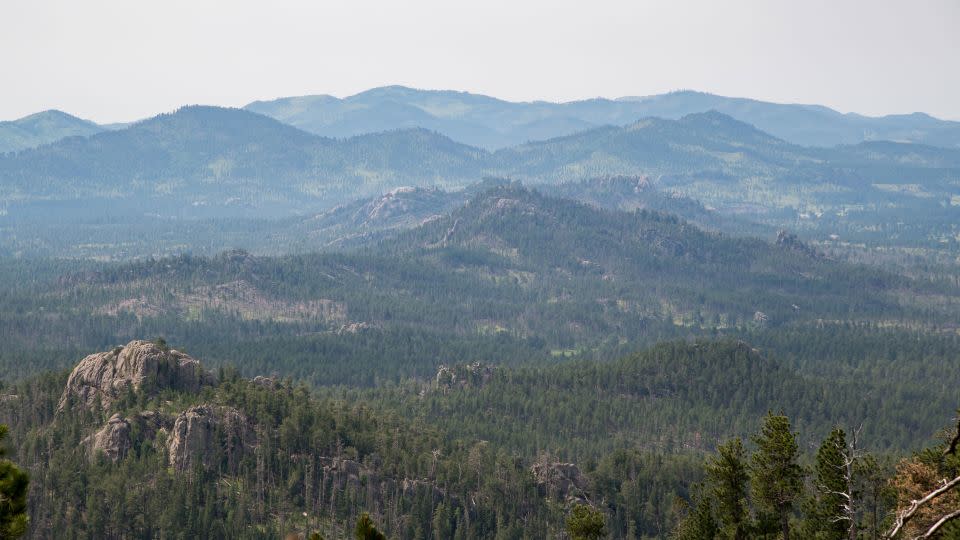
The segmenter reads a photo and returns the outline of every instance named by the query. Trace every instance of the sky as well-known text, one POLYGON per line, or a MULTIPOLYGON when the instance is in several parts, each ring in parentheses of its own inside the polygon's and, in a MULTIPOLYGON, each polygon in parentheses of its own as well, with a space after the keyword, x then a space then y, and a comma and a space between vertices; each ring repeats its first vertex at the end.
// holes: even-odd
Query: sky
POLYGON ((343 97, 377 86, 400 84, 418 88, 463 90, 511 100, 565 101, 588 98, 648 95, 683 89, 779 102, 824 104, 841 111, 875 115, 920 111, 960 121, 960 0, 755 0, 572 1, 564 0, 317 0, 313 1, 183 0, 4 0, 0 5, 0 121, 54 108, 100 122, 128 121, 166 112, 186 104, 241 106, 253 100, 308 94, 328 94, 343 97))

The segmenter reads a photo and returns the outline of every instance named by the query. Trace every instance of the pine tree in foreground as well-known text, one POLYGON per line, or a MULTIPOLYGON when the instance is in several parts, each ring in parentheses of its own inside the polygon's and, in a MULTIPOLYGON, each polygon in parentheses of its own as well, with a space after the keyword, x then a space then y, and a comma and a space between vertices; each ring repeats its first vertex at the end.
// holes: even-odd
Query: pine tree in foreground
MULTIPOLYGON (((5 540, 17 538, 23 535, 26 530, 27 522, 27 510, 26 499, 29 482, 29 475, 9 460, 2 457, 6 455, 6 450, 0 446, 0 471, 0 538, 5 540)), ((8 427, 0 424, 0 443, 5 439, 8 433, 8 427)))
POLYGON ((356 523, 355 532, 355 538, 358 540, 386 540, 386 536, 378 530, 367 512, 363 512, 356 523))
POLYGON ((758 449, 752 456, 750 470, 752 474, 752 484, 754 497, 763 510, 771 513, 778 521, 783 540, 790 540, 790 519, 795 503, 802 493, 804 473, 798 462, 799 448, 788 418, 783 415, 767 413, 760 434, 753 439, 758 449))
POLYGON ((606 536, 607 533, 604 516, 602 512, 588 505, 582 504, 574 507, 567 519, 567 532, 573 540, 597 540, 606 536))

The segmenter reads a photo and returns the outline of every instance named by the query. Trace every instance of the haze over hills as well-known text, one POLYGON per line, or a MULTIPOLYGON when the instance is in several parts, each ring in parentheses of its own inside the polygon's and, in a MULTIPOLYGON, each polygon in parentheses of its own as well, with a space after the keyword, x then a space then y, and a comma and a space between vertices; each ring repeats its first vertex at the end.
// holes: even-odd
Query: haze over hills
MULTIPOLYGON (((24 204, 40 201, 128 202, 128 210, 140 214, 152 207, 155 213, 177 215, 184 212, 235 213, 256 210, 282 215, 303 208, 303 199, 322 199, 333 203, 402 185, 463 183, 472 175, 483 152, 421 129, 365 135, 342 140, 318 137, 266 117, 241 110, 210 107, 186 107, 171 114, 161 115, 120 130, 100 133, 87 138, 74 138, 0 158, 0 197, 5 203, 24 204)), ((125 205, 111 204, 120 212, 125 205)))
POLYGON ((88 136, 102 131, 106 129, 94 123, 57 110, 48 110, 24 117, 17 120, 0 122, 0 153, 13 152, 46 144, 71 136, 88 136))
POLYGON ((646 117, 677 119, 690 114, 716 110, 795 144, 824 147, 873 140, 888 140, 957 148, 960 144, 960 122, 940 120, 922 113, 876 117, 841 113, 823 106, 772 103, 743 98, 732 98, 691 91, 681 91, 646 97, 602 98, 562 103, 542 102, 510 102, 487 96, 464 92, 411 89, 399 85, 373 89, 341 99, 327 95, 292 97, 253 102, 247 108, 320 135, 342 137, 377 131, 415 127, 431 129, 464 143, 492 150, 532 141, 553 138, 604 125, 624 126, 646 117))
MULTIPOLYGON (((879 117, 839 112, 824 106, 771 103, 747 98, 734 98, 687 90, 642 97, 600 98, 569 102, 512 102, 468 92, 416 89, 399 86, 388 86, 368 90, 342 99, 327 95, 288 97, 250 103, 245 108, 274 118, 314 134, 340 138, 399 129, 422 128, 437 132, 463 143, 491 150, 562 136, 606 125, 623 126, 647 117, 678 119, 686 115, 716 110, 794 144, 823 147, 877 140, 919 143, 943 147, 960 148, 960 122, 941 120, 920 112, 879 117)), ((103 131, 127 127, 133 123, 101 125, 55 110, 48 110, 16 120, 0 122, 0 153, 18 151, 53 142, 69 136, 87 136, 103 131)))
MULTIPOLYGON (((466 203, 476 192, 511 182, 500 179, 487 179, 460 190, 441 190, 437 188, 401 187, 382 194, 357 199, 314 213, 286 218, 263 219, 238 216, 233 218, 183 219, 151 213, 145 215, 123 214, 109 207, 102 210, 102 214, 91 214, 88 209, 70 216, 67 208, 76 208, 64 202, 59 208, 68 216, 62 219, 44 219, 38 214, 23 219, 10 214, 0 221, 0 256, 43 257, 62 257, 74 259, 125 260, 150 256, 159 257, 189 252, 198 255, 212 255, 238 247, 260 255, 277 255, 336 249, 360 245, 397 231, 441 217, 466 203)), ((773 238, 777 230, 734 216, 727 216, 706 208, 696 200, 659 190, 645 177, 603 177, 577 182, 536 185, 537 189, 547 194, 585 202, 597 207, 629 211, 647 209, 673 214, 706 229, 738 236, 751 235, 773 238)))
POLYGON ((45 224, 105 217, 217 218, 272 219, 321 213, 337 205, 384 194, 400 187, 460 189, 491 176, 519 180, 535 186, 568 183, 613 176, 646 177, 653 187, 664 194, 684 196, 729 217, 739 215, 771 227, 788 227, 820 239, 833 235, 852 240, 943 247, 955 245, 960 207, 960 150, 890 142, 869 142, 827 149, 793 145, 719 112, 695 113, 676 120, 648 118, 623 127, 600 127, 571 135, 490 152, 458 143, 436 132, 415 128, 337 139, 317 136, 250 111, 209 107, 188 107, 116 130, 68 139, 0 157, 0 222, 45 224))
POLYGON ((531 143, 497 151, 492 155, 493 169, 505 176, 531 182, 539 180, 570 181, 585 177, 645 174, 654 179, 658 188, 688 196, 723 212, 793 229, 822 229, 827 220, 832 233, 855 238, 873 226, 887 227, 892 223, 907 223, 906 234, 929 243, 953 242, 953 228, 949 216, 957 213, 959 151, 912 144, 876 142, 822 149, 792 145, 719 112, 690 114, 678 120, 646 119, 624 127, 599 128, 561 138, 531 143), (929 215, 934 222, 924 222, 929 215))

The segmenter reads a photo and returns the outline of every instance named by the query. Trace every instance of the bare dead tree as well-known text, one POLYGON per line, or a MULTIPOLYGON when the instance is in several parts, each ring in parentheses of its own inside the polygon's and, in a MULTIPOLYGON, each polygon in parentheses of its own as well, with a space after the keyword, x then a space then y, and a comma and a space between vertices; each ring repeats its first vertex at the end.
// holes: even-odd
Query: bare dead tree
POLYGON ((832 522, 846 522, 849 540, 857 540, 857 523, 858 501, 854 483, 855 465, 865 456, 859 447, 859 437, 863 427, 862 423, 852 433, 851 439, 845 446, 835 443, 842 460, 837 466, 844 481, 844 489, 839 491, 832 489, 825 485, 819 486, 821 492, 837 496, 843 501, 841 505, 841 513, 831 518, 832 522))
MULTIPOLYGON (((944 479, 938 488, 931 491, 921 498, 911 501, 910 506, 898 512, 895 517, 894 522, 889 532, 884 536, 884 540, 893 540, 902 532, 904 528, 917 514, 923 508, 932 501, 952 491, 960 486, 960 475, 950 480, 944 479)), ((924 540, 932 538, 943 526, 960 517, 960 509, 945 513, 923 533, 912 538, 912 540, 924 540)), ((944 456, 955 455, 960 444, 960 421, 958 421, 957 432, 944 452, 944 456)))
POLYGON ((855 466, 863 456, 861 451, 858 446, 860 433, 863 427, 862 422, 853 432, 850 441, 845 449, 841 449, 841 454, 843 461, 843 475, 846 487, 846 492, 843 496, 846 502, 843 505, 844 518, 848 523, 848 534, 849 540, 857 540, 857 515, 859 503, 854 485, 854 474, 855 466))

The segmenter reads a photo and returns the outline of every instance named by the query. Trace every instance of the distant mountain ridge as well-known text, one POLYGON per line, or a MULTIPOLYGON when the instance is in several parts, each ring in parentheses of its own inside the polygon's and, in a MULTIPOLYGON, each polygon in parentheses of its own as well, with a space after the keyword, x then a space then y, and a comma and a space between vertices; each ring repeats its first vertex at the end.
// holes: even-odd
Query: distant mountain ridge
POLYGON ((46 110, 16 120, 0 122, 0 154, 18 151, 54 142, 69 136, 87 136, 101 132, 104 128, 90 121, 73 116, 58 110, 46 110))
MULTIPOLYGON (((960 207, 960 149, 877 141, 824 149, 795 145, 717 111, 693 113, 676 120, 651 117, 621 127, 607 126, 491 152, 457 142, 439 132, 417 127, 342 138, 321 137, 249 110, 192 105, 121 129, 72 138, 0 157, 0 220, 64 220, 70 218, 153 216, 163 218, 281 218, 312 215, 358 199, 383 195, 400 187, 460 189, 490 177, 538 185, 570 184, 605 177, 647 177, 666 197, 681 196, 722 214, 741 216, 770 227, 817 230, 819 235, 914 242, 941 247, 957 245, 955 225, 960 207)), ((655 207, 682 213, 712 229, 719 224, 697 219, 670 200, 661 198, 655 207)))
POLYGON ((600 98, 562 103, 544 102, 510 102, 483 95, 443 90, 419 90, 397 85, 373 89, 340 99, 329 95, 291 97, 250 103, 245 108, 277 119, 313 133, 337 138, 384 130, 420 127, 437 131, 457 141, 491 150, 533 141, 554 138, 605 125, 624 126, 646 117, 677 119, 687 115, 715 110, 747 123, 786 141, 807 146, 832 146, 874 140, 910 142, 953 148, 960 148, 960 122, 941 120, 922 113, 876 117, 842 113, 821 105, 779 104, 744 98, 734 98, 693 91, 680 91, 645 97, 600 98))
MULTIPOLYGON (((393 130, 420 128, 438 132, 458 142, 491 150, 568 135, 603 126, 623 126, 647 117, 678 119, 690 114, 717 111, 747 123, 786 141, 807 146, 831 146, 881 140, 918 143, 949 148, 960 148, 960 122, 938 119, 921 112, 873 117, 852 113, 845 114, 821 105, 783 104, 744 98, 727 97, 687 90, 642 97, 599 98, 568 102, 512 102, 478 94, 446 90, 422 90, 398 86, 387 86, 372 89, 343 98, 326 95, 300 96, 253 102, 243 107, 317 135, 341 138, 393 130)), ((58 141, 69 136, 88 136, 108 130, 122 129, 135 123, 97 124, 57 110, 47 110, 16 120, 0 122, 0 153, 19 151, 58 141)))
POLYGON ((313 135, 268 117, 242 110, 202 106, 191 106, 136 123, 124 129, 99 133, 86 138, 68 138, 55 143, 0 158, 0 200, 11 202, 55 200, 111 200, 115 208, 121 200, 133 205, 141 202, 157 211, 232 207, 248 214, 250 209, 281 209, 281 214, 303 207, 303 201, 320 199, 334 203, 429 180, 431 185, 472 177, 483 152, 424 129, 385 132, 339 140, 313 135))

